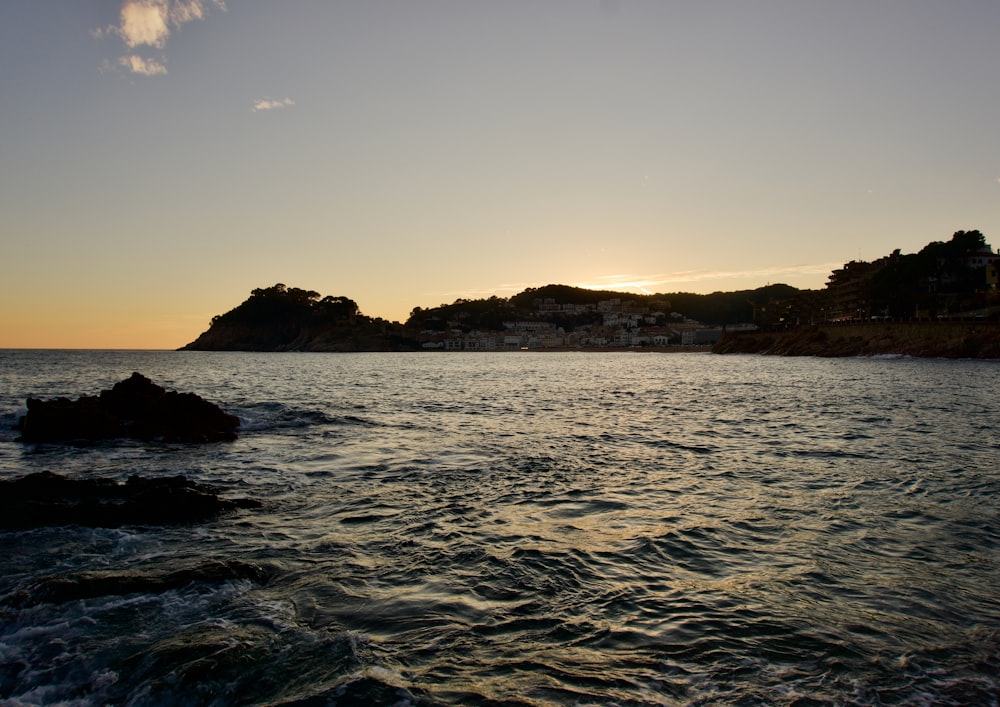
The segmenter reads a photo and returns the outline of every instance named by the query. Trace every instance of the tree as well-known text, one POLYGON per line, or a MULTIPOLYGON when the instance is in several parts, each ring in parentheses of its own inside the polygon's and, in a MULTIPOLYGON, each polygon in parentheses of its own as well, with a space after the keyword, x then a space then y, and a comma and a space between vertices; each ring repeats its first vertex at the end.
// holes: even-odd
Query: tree
POLYGON ((315 307, 316 314, 325 318, 352 320, 359 315, 360 311, 357 303, 353 300, 345 296, 327 296, 318 302, 315 307))
POLYGON ((979 230, 961 231, 961 230, 954 233, 951 241, 949 245, 952 257, 958 257, 965 256, 984 251, 989 249, 984 236, 979 230))

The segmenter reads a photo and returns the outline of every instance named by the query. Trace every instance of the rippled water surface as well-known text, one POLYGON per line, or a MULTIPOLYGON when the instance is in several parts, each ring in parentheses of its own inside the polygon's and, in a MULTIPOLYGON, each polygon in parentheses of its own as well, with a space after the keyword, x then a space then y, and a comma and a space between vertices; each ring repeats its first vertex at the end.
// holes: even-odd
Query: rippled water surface
POLYGON ((794 359, 650 353, 360 354, 285 354, 0 351, 0 475, 7 478, 38 470, 113 478, 180 473, 266 505, 196 526, 89 529, 70 527, 0 533, 0 699, 13 704, 420 704, 627 705, 996 704, 1000 698, 1000 362, 893 359, 794 359), (235 443, 200 446, 126 443, 89 446, 21 445, 11 429, 27 398, 94 394, 138 370, 169 389, 196 392, 242 418, 242 433, 235 443), (122 578, 122 588, 52 599, 38 592, 50 579, 122 578), (163 577, 190 568, 208 568, 191 581, 148 592, 129 591, 128 577, 163 577), (252 579, 213 578, 211 568, 240 563, 260 569, 252 579))

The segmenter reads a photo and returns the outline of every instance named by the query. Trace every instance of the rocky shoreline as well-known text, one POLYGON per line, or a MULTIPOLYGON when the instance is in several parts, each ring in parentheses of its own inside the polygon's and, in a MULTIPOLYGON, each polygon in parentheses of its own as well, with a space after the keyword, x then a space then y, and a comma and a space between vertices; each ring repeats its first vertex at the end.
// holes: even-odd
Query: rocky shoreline
POLYGON ((1000 359, 1000 324, 993 322, 965 322, 941 321, 937 322, 881 322, 847 323, 800 327, 777 331, 731 332, 723 336, 711 350, 716 354, 750 353, 769 355, 833 357, 891 355, 936 358, 953 358, 1000 359))
MULTIPOLYGON (((45 470, 14 479, 0 479, 0 530, 65 525, 112 528, 127 525, 161 525, 203 522, 233 511, 260 507, 260 502, 246 498, 227 499, 220 496, 219 489, 178 476, 158 478, 129 477, 125 483, 99 477, 71 478, 45 470)), ((157 440, 176 443, 203 443, 235 440, 239 419, 195 394, 168 391, 137 372, 96 396, 47 400, 27 398, 27 411, 16 427, 23 443, 95 444, 126 440, 157 440)))

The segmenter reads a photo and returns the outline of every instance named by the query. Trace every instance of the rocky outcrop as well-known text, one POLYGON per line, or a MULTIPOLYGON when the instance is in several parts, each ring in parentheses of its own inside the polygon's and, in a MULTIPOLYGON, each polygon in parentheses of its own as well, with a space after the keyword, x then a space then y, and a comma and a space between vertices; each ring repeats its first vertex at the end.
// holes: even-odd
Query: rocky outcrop
POLYGON ((26 415, 21 418, 18 427, 23 442, 51 442, 90 441, 124 438, 147 440, 159 439, 172 442, 207 442, 235 440, 239 419, 195 394, 168 391, 137 372, 96 396, 84 396, 74 400, 63 398, 48 400, 28 398, 26 415))
POLYGON ((166 525, 190 523, 208 520, 228 512, 261 506, 258 501, 251 499, 223 499, 213 487, 195 483, 182 476, 177 476, 154 479, 132 476, 124 484, 106 479, 73 479, 50 472, 39 472, 11 480, 0 480, 0 528, 8 529, 63 525, 79 525, 89 527, 119 527, 125 525, 166 525))
POLYGON ((1000 358, 1000 325, 992 322, 882 322, 837 324, 822 326, 805 326, 779 331, 763 331, 728 333, 712 349, 714 353, 755 353, 771 355, 836 357, 855 356, 896 355, 948 358, 1000 358))

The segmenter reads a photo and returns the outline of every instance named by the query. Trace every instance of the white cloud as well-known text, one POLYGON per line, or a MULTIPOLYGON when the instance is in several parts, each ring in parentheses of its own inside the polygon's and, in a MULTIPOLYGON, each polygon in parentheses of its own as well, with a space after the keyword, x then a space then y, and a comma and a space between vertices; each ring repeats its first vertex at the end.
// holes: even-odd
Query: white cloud
POLYGON ((140 48, 164 49, 172 32, 189 22, 204 19, 210 5, 223 12, 226 8, 223 0, 127 0, 121 5, 118 24, 92 31, 92 35, 99 39, 112 35, 119 36, 131 53, 118 59, 117 65, 134 74, 147 75, 166 74, 163 57, 145 58, 131 51, 140 48))
POLYGON ((167 70, 163 64, 154 59, 146 59, 137 55, 128 55, 119 58, 119 65, 127 69, 132 73, 149 76, 151 75, 166 74, 167 70))
POLYGON ((287 97, 283 99, 275 100, 267 98, 259 99, 254 102, 252 110, 253 112, 276 109, 294 105, 295 101, 287 97))
POLYGON ((120 23, 118 27, 118 33, 129 48, 146 45, 158 48, 163 48, 170 33, 168 22, 168 2, 161 0, 132 0, 123 6, 120 13, 120 23))

